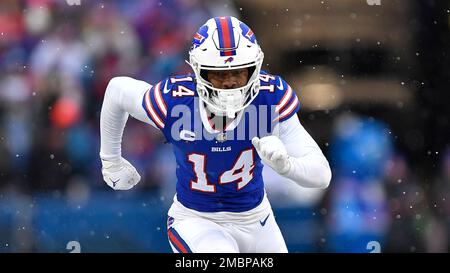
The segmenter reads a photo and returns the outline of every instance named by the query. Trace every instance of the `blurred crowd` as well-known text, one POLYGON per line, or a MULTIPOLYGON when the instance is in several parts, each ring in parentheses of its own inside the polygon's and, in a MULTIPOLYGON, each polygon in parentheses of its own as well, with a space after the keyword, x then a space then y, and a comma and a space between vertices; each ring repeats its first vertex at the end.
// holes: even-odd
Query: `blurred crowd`
POLYGON ((379 243, 382 251, 397 252, 450 252, 450 205, 447 200, 450 193, 450 150, 444 152, 436 175, 426 179, 419 175, 420 171, 411 168, 407 158, 396 148, 389 126, 374 119, 345 114, 336 120, 330 152, 334 173, 333 186, 326 201, 326 232, 330 240, 327 245, 327 250, 339 252, 360 252, 364 249, 373 250, 366 243, 373 241, 379 243))
MULTIPOLYGON (((0 5, 0 199, 9 192, 19 192, 31 195, 37 192, 63 193, 69 189, 89 189, 104 190, 105 186, 101 177, 99 156, 99 115, 106 85, 113 76, 127 75, 153 83, 170 75, 190 72, 185 60, 193 32, 214 13, 207 1, 185 0, 155 1, 82 1, 80 6, 68 5, 66 1, 50 0, 29 0, 25 1, 3 0, 0 5)), ((439 173, 425 181, 410 166, 408 160, 395 146, 389 126, 374 119, 355 115, 343 115, 335 119, 333 136, 323 148, 330 160, 334 176, 330 188, 322 198, 310 201, 311 211, 316 211, 324 223, 323 228, 312 234, 317 237, 317 250, 364 252, 360 242, 379 241, 383 251, 417 251, 446 252, 450 250, 450 199, 450 150, 439 152, 439 173)), ((130 119, 124 136, 123 153, 139 170, 143 178, 138 188, 145 191, 173 192, 175 178, 173 173, 174 161, 170 148, 156 130, 130 119)))
MULTIPOLYGON (((94 186, 101 183, 100 168, 98 155, 99 147, 99 113, 106 85, 113 76, 123 75, 132 76, 152 83, 172 74, 188 72, 184 60, 192 35, 208 16, 208 9, 197 1, 82 1, 81 5, 70 5, 63 1, 44 0, 40 1, 1 1, 0 6, 0 99, 0 152, 0 187, 14 187, 24 191, 65 189, 72 182, 88 184, 94 186)), ((163 147, 160 134, 153 130, 148 130, 130 119, 124 139, 124 153, 136 163, 144 174, 145 187, 154 187, 162 177, 156 164, 147 164, 156 161, 155 157, 161 156, 159 152, 163 147)))

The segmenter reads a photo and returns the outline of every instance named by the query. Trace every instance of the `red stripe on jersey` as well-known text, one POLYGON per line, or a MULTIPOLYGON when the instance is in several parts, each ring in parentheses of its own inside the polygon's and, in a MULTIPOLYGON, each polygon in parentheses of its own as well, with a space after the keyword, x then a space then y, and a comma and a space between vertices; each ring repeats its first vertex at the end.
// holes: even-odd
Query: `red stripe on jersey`
POLYGON ((158 108, 162 114, 163 114, 166 119, 167 116, 167 107, 161 94, 160 88, 161 84, 162 83, 158 83, 155 89, 154 97, 157 104, 158 108))
POLYGON ((283 97, 279 103, 276 107, 276 111, 277 113, 281 111, 291 99, 293 93, 291 88, 288 84, 288 88, 286 92, 283 97))
POLYGON ((155 111, 151 101, 150 94, 151 89, 147 91, 145 95, 145 102, 147 113, 149 114, 151 118, 160 129, 164 128, 165 124, 157 114, 155 111))
POLYGON ((296 95, 294 99, 294 100, 289 106, 289 107, 284 110, 273 122, 275 122, 291 114, 297 106, 299 103, 298 97, 296 95))

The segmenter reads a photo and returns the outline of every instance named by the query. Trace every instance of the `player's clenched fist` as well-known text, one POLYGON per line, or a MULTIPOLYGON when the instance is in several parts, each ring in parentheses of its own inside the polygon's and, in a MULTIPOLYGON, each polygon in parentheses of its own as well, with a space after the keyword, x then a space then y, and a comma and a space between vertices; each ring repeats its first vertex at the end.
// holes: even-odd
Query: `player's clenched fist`
POLYGON ((256 149, 257 152, 264 164, 268 165, 278 173, 283 175, 289 171, 291 165, 289 159, 286 149, 284 145, 278 137, 274 136, 267 136, 262 138, 255 137, 252 139, 252 143, 256 149))
POLYGON ((102 158, 102 172, 104 181, 112 188, 116 190, 128 190, 135 186, 139 182, 141 178, 134 166, 125 159, 121 158, 119 162, 115 162, 104 160, 102 158))

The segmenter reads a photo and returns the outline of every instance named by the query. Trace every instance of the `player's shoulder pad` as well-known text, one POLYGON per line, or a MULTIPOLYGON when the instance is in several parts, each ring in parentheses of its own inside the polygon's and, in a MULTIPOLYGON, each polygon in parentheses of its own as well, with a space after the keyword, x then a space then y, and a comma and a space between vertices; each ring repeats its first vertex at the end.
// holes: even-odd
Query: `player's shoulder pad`
POLYGON ((269 104, 275 106, 275 111, 278 116, 274 121, 278 121, 280 122, 286 120, 290 117, 297 113, 300 107, 300 103, 296 93, 292 88, 281 76, 268 74, 267 72, 261 70, 260 77, 260 96, 262 92, 262 94, 266 96, 269 104))
POLYGON ((186 103, 181 99, 191 98, 195 96, 195 79, 194 75, 180 75, 178 76, 172 76, 165 79, 152 86, 144 95, 142 104, 148 116, 160 129, 164 128, 167 120, 168 114, 174 105, 178 103, 186 103))

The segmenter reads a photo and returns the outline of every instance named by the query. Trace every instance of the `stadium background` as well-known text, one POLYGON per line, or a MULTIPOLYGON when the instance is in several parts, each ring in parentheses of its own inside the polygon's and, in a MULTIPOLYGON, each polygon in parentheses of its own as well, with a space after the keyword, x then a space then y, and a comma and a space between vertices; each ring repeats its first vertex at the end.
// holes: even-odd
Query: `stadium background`
POLYGON ((166 212, 171 203, 175 184, 173 155, 170 147, 155 130, 130 118, 124 135, 123 153, 139 170, 143 179, 133 191, 115 193, 102 181, 99 157, 99 113, 105 88, 110 78, 120 75, 128 75, 154 83, 170 75, 189 72, 189 67, 184 63, 192 36, 200 25, 212 16, 233 15, 244 21, 253 29, 265 54, 264 69, 271 73, 282 75, 298 93, 302 104, 299 114, 301 121, 322 148, 332 165, 333 179, 328 190, 304 190, 266 170, 267 190, 290 252, 448 252, 450 248, 450 135, 448 98, 450 75, 450 1, 367 0, 313 1, 264 0, 220 1, 174 0, 166 1, 2 0, 0 8, 0 252, 70 252, 72 241, 78 242, 82 252, 170 252, 165 233, 166 212))

